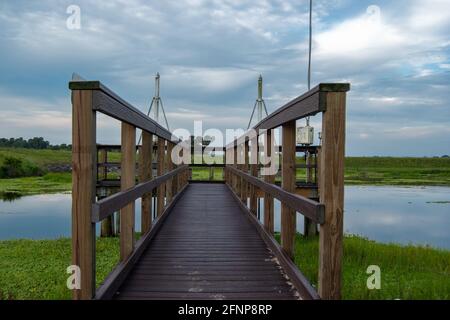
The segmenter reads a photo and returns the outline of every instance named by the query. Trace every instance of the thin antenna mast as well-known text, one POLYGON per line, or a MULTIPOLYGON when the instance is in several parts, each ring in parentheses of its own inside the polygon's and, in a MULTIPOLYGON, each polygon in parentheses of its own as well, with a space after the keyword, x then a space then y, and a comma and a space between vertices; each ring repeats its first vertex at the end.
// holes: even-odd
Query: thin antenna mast
MULTIPOLYGON (((155 107, 154 112, 154 119, 156 122, 161 124, 162 119, 160 119, 161 110, 162 111, 164 122, 167 130, 171 131, 170 130, 169 126, 160 94, 160 76, 159 72, 158 72, 155 77, 155 93, 150 105, 147 115, 149 117, 152 110, 154 106, 155 107)), ((142 137, 142 132, 138 142, 138 146, 140 144, 142 137)))
POLYGON ((263 118, 263 110, 265 113, 267 117, 269 115, 268 114, 264 99, 263 98, 263 79, 261 74, 258 79, 258 95, 255 103, 253 109, 248 125, 248 129, 249 129, 254 116, 256 109, 257 111, 257 123, 259 123, 263 118))

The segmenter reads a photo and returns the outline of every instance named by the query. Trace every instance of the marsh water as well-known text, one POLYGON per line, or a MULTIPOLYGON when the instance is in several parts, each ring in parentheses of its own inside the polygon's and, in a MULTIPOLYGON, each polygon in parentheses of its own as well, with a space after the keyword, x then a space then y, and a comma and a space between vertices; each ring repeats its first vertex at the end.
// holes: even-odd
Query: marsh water
MULTIPOLYGON (((429 245, 435 247, 450 249, 450 187, 417 187, 363 186, 345 186, 345 208, 344 229, 346 233, 360 235, 376 241, 409 244, 429 245)), ((13 200, 0 200, 0 240, 25 238, 40 239, 51 239, 61 237, 70 237, 71 229, 71 194, 48 194, 44 195, 27 196, 13 200)), ((280 219, 280 203, 275 201, 275 228, 279 231, 280 219)), ((136 230, 140 230, 139 211, 141 206, 137 200, 136 205, 136 230)), ((298 230, 303 231, 303 219, 299 213, 297 219, 298 230)))

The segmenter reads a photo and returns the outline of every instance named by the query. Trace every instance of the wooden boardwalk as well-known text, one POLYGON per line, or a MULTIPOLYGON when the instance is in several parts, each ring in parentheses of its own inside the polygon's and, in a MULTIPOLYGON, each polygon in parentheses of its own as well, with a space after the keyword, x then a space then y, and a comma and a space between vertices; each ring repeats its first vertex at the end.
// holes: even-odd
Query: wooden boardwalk
POLYGON ((192 139, 182 140, 127 102, 99 81, 74 80, 69 83, 72 94, 72 262, 82 273, 79 286, 73 290, 73 299, 319 299, 340 299, 342 278, 346 93, 351 87, 346 83, 322 83, 279 108, 243 135, 221 148, 223 177, 223 184, 192 183, 193 158, 202 157, 202 166, 213 169, 203 158, 207 150, 197 150, 192 139), (298 212, 304 217, 304 236, 315 236, 319 227, 319 250, 318 282, 315 288, 294 263, 298 212), (120 243, 120 261, 100 286, 96 287, 96 226, 100 222, 105 236, 118 232, 120 243), (121 143, 112 148, 120 153, 120 180, 110 184, 112 163, 108 161, 108 146, 98 146, 96 134, 98 113, 116 119, 121 123, 121 143), (302 149, 297 143, 297 121, 317 114, 322 114, 321 145, 302 149), (143 236, 135 242, 135 204, 141 198, 140 215, 143 236), (310 190, 305 193, 297 193, 297 169, 306 171, 306 182, 310 190), (280 244, 274 238, 275 200, 280 202, 280 244), (260 202, 264 199, 264 222, 256 218, 260 202), (120 228, 113 229, 115 212, 120 218, 120 228), (281 130, 281 149, 276 144, 277 130, 281 130), (277 170, 281 170, 281 186, 275 183, 277 170), (297 152, 304 153, 304 162, 297 163, 297 152), (136 144, 138 129, 142 131, 141 144, 136 144))
POLYGON ((298 294, 288 281, 273 255, 229 189, 225 184, 195 183, 189 185, 184 193, 174 206, 153 240, 138 261, 114 297, 116 299, 256 299, 260 300, 271 299, 298 299, 298 294))

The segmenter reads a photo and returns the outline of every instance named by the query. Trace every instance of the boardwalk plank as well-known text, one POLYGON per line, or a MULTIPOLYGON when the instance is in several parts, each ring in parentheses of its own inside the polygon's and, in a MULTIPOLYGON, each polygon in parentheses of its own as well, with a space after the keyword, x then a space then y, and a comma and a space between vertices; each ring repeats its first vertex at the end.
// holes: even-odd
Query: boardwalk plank
POLYGON ((256 299, 260 300, 281 299, 298 299, 295 291, 283 274, 281 269, 255 228, 248 220, 225 184, 190 184, 182 198, 178 201, 162 227, 115 295, 115 299, 256 299))

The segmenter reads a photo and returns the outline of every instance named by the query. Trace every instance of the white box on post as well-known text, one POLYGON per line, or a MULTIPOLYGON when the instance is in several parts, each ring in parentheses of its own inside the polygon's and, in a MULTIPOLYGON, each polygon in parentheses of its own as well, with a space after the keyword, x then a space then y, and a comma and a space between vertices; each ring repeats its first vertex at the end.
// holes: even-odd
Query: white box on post
POLYGON ((314 141, 314 128, 310 126, 307 126, 303 127, 298 127, 297 130, 296 143, 299 144, 308 145, 312 145, 314 141))

